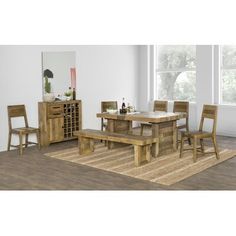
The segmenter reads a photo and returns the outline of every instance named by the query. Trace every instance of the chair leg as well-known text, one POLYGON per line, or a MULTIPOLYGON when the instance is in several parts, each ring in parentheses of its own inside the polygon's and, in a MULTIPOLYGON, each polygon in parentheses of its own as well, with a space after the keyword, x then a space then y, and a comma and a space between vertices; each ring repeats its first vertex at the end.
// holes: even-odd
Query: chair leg
MULTIPOLYGON (((189 132, 189 121, 187 117, 186 120, 186 131, 189 132)), ((188 141, 188 143, 191 147, 191 139, 189 136, 188 141)))
POLYGON ((204 155, 204 144, 203 139, 200 139, 201 151, 204 155))
POLYGON ((179 142, 178 138, 179 134, 178 136, 178 130, 177 128, 176 137, 176 147, 178 151, 179 146, 179 142))
POLYGON ((12 134, 9 132, 8 141, 8 149, 6 150, 10 151, 11 141, 12 134))
POLYGON ((216 138, 217 137, 213 136, 212 139, 215 151, 216 155, 216 158, 219 159, 220 159, 217 145, 216 138))
POLYGON ((23 153, 23 135, 21 134, 19 134, 19 150, 21 156, 23 153))
POLYGON ((180 150, 180 154, 179 158, 182 158, 183 153, 184 139, 183 135, 181 133, 181 141, 180 150))
MULTIPOLYGON (((104 127, 103 122, 103 118, 101 118, 101 130, 102 132, 104 127)), ((103 142, 103 140, 100 140, 100 142, 103 142)))
POLYGON ((40 138, 40 132, 39 129, 36 133, 37 140, 38 146, 39 151, 41 149, 40 138))
POLYGON ((188 142, 191 147, 191 138, 188 138, 188 142))
POLYGON ((197 140, 194 136, 193 141, 193 161, 196 162, 197 158, 197 140))
POLYGON ((26 134, 25 137, 25 146, 27 149, 28 145, 28 136, 30 135, 26 134))

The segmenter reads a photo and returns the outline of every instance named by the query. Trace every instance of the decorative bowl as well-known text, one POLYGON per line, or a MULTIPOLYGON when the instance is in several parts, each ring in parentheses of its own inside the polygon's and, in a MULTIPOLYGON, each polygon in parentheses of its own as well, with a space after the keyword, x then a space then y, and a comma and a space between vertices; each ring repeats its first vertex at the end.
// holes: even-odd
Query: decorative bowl
POLYGON ((113 114, 117 112, 117 110, 115 109, 107 109, 107 112, 111 114, 113 114))

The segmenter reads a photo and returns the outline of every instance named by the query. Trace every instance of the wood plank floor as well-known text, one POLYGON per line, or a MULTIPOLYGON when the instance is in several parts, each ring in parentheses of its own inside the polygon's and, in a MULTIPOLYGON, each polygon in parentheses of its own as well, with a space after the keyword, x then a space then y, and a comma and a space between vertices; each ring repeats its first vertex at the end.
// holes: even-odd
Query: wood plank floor
MULTIPOLYGON (((77 141, 69 141, 50 145, 50 146, 39 151, 36 147, 31 147, 26 149, 23 156, 21 158, 16 151, 4 152, 0 152, 0 189, 3 190, 236 190, 236 157, 233 158, 182 181, 168 187, 153 183, 101 170, 85 166, 46 157, 42 154, 44 153, 63 149, 77 146, 77 141)), ((236 138, 219 136, 218 141, 220 147, 225 148, 236 149, 236 138)))

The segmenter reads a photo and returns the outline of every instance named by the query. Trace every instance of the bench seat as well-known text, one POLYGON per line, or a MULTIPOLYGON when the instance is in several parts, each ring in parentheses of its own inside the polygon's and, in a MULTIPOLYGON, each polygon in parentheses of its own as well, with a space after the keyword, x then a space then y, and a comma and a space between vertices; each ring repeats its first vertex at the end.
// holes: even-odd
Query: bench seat
POLYGON ((154 138, 145 136, 141 136, 126 134, 116 133, 104 131, 88 129, 86 129, 79 131, 75 131, 73 135, 78 136, 79 142, 79 152, 81 155, 90 153, 94 151, 94 140, 102 140, 127 144, 131 144, 134 145, 134 157, 135 165, 138 166, 142 164, 143 163, 150 162, 151 156, 151 151, 150 153, 151 145, 151 144, 157 142, 158 138, 154 138))

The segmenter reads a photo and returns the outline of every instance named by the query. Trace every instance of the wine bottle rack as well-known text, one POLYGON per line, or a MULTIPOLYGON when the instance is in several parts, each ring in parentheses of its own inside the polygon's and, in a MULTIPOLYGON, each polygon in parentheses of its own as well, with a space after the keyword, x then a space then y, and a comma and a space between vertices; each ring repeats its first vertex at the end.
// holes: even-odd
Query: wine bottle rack
POLYGON ((65 139, 69 139, 73 138, 73 133, 74 131, 78 131, 80 128, 80 104, 78 103, 68 103, 64 104, 64 137, 65 139))

